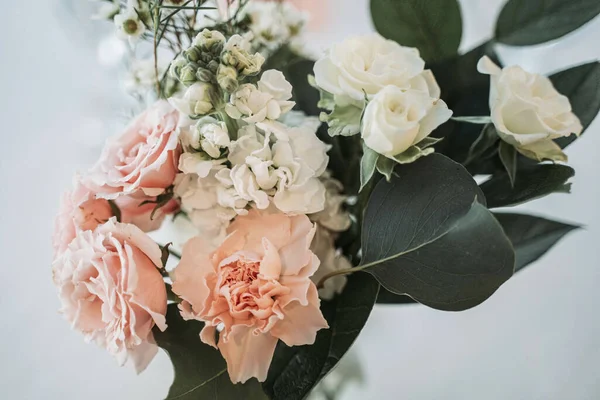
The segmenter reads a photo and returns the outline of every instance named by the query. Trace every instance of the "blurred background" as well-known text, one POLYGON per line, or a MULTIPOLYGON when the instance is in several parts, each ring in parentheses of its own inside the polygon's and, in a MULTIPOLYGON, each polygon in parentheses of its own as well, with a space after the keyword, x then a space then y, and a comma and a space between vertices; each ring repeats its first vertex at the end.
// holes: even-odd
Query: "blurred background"
MULTIPOLYGON (((140 377, 130 369, 120 368, 105 351, 85 342, 58 314, 58 300, 51 279, 51 232, 61 193, 68 189, 74 171, 86 169, 98 156, 104 140, 128 120, 133 102, 121 91, 116 63, 120 51, 110 36, 114 29, 109 23, 89 20, 92 7, 87 0, 32 0, 3 2, 0 29, 0 87, 4 96, 0 101, 0 121, 4 121, 0 150, 1 202, 0 224, 4 283, 0 292, 0 305, 4 322, 0 334, 0 399, 163 399, 174 376, 167 356, 162 352, 140 377)), ((353 348, 353 359, 359 360, 363 378, 340 391, 338 399, 477 399, 600 399, 600 323, 598 308, 600 304, 600 172, 597 155, 600 148, 600 119, 596 120, 585 136, 567 149, 571 164, 576 170, 572 195, 556 194, 526 205, 525 211, 587 226, 570 235, 542 259, 513 278, 483 305, 463 313, 444 313, 421 306, 376 306, 366 327, 353 348)), ((555 44, 517 49, 502 47, 498 50, 505 64, 519 64, 534 72, 547 73, 600 58, 600 22, 598 18, 555 44)), ((317 14, 306 44, 317 52, 351 34, 372 32, 367 0, 295 0, 298 5, 311 8, 317 14)), ((490 36, 503 0, 462 0, 464 25, 462 49, 466 51, 490 36)))

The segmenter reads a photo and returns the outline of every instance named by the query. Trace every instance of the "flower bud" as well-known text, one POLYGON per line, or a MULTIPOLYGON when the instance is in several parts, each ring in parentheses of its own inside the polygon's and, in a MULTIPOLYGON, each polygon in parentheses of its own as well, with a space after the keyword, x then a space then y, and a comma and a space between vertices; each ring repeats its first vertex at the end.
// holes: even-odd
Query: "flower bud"
POLYGON ((201 48, 213 54, 218 54, 220 53, 225 42, 225 36, 221 32, 217 31, 212 31, 205 29, 197 35, 192 44, 201 48))
POLYGON ((182 68, 187 64, 186 60, 182 57, 178 57, 178 58, 174 60, 171 64, 169 71, 170 74, 173 78, 178 79, 182 68))
POLYGON ((221 65, 218 70, 217 77, 217 81, 221 88, 228 92, 232 93, 236 91, 239 85, 237 80, 238 74, 235 68, 228 66, 221 65))
POLYGON ((208 63, 207 68, 210 71, 215 74, 217 73, 219 66, 220 65, 218 61, 214 60, 213 60, 208 63))
POLYGON ((183 85, 187 86, 191 85, 197 81, 196 74, 196 68, 189 64, 182 68, 180 72, 179 79, 183 85))
POLYGON ((196 73, 196 76, 199 81, 208 83, 214 80, 214 74, 210 71, 206 69, 202 68, 199 68, 196 73))
POLYGON ((191 47, 183 52, 185 59, 191 62, 195 62, 199 60, 201 56, 201 51, 196 47, 191 47))

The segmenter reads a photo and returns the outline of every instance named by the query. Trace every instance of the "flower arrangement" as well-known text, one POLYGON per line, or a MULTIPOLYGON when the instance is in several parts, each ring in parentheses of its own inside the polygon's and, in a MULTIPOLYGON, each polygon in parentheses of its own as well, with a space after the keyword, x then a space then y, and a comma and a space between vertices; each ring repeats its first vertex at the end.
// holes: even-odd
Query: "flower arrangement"
POLYGON ((494 39, 459 55, 462 21, 458 1, 371 0, 371 13, 378 33, 347 38, 314 61, 303 49, 302 34, 307 16, 288 2, 173 0, 102 1, 98 18, 112 21, 130 48, 128 89, 145 109, 119 135, 109 140, 98 162, 89 171, 75 176, 73 189, 63 199, 54 234, 55 257, 52 268, 65 319, 88 339, 107 349, 122 365, 128 362, 141 373, 161 347, 170 355, 176 374, 168 398, 303 399, 338 362, 360 332, 375 303, 399 304, 415 302, 440 310, 461 311, 480 305, 516 272, 531 264, 577 226, 523 214, 489 211, 568 191, 574 174, 564 150, 585 131, 600 110, 600 63, 592 62, 545 77, 514 66, 502 66, 493 44, 529 45, 550 41, 576 29, 600 13, 599 5, 577 0, 535 1, 509 0, 498 20, 494 39), (150 233, 173 224, 186 244, 157 243, 150 233), (570 18, 554 18, 560 12, 570 18))

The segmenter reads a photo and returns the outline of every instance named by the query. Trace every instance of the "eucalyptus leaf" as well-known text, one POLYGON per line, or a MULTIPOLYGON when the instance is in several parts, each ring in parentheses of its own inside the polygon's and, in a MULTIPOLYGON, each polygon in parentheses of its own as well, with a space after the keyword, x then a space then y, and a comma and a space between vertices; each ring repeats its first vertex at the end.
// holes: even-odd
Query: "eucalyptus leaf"
POLYGON ((500 141, 498 153, 501 161, 508 175, 511 187, 514 187, 517 171, 517 152, 515 148, 511 145, 503 141, 500 141))
POLYGON ((396 294, 406 294, 421 303, 437 309, 457 311, 473 307, 481 303, 512 275, 514 267, 514 252, 502 229, 491 213, 481 203, 485 202, 483 195, 470 175, 462 166, 439 154, 434 154, 410 164, 399 166, 391 182, 380 181, 373 192, 367 208, 363 225, 362 241, 363 259, 360 268, 374 276, 385 289, 396 294))
POLYGON ((537 199, 556 192, 561 193, 570 193, 570 185, 566 182, 575 175, 575 171, 571 168, 565 165, 555 164, 534 164, 532 165, 525 165, 519 168, 519 178, 512 187, 508 174, 504 173, 498 174, 482 184, 481 188, 487 199, 489 208, 493 208, 513 206, 537 199))
POLYGON ((433 62, 449 58, 457 54, 462 34, 462 20, 460 8, 457 0, 371 0, 370 8, 375 27, 382 36, 391 39, 404 46, 414 47, 418 48, 422 57, 429 62, 433 62))
POLYGON ((226 363, 219 351, 200 341, 199 334, 203 326, 202 322, 194 321, 184 321, 179 312, 177 304, 170 304, 168 308, 166 319, 168 327, 166 331, 162 332, 155 327, 154 332, 154 338, 159 347, 163 348, 169 355, 175 371, 175 377, 166 400, 174 399, 187 400, 207 399, 220 400, 240 399, 251 400, 266 400, 267 398, 256 378, 251 380, 244 384, 233 384, 228 376, 226 363))
POLYGON ((516 271, 520 270, 537 260, 545 254, 560 240, 566 235, 574 230, 579 229, 579 226, 559 222, 529 215, 506 213, 495 213, 495 216, 503 228, 512 243, 516 253, 516 271))
POLYGON ((360 192, 367 185, 372 178, 376 170, 376 166, 380 155, 371 149, 367 146, 363 144, 363 155, 361 159, 360 181, 360 192))
POLYGON ((600 13, 600 2, 596 0, 546 0, 542 1, 528 0, 510 0, 501 11, 496 27, 495 39, 504 44, 519 46, 535 45, 559 38, 577 29, 591 20, 600 13))
POLYGON ((349 277, 344 292, 331 301, 322 301, 321 309, 331 328, 317 332, 315 344, 308 346, 287 347, 284 343, 278 343, 273 360, 270 367, 267 379, 263 384, 263 388, 271 400, 300 400, 305 398, 319 381, 335 366, 351 346, 365 324, 369 316, 378 294, 379 284, 370 275, 362 273, 355 273, 349 277))
MULTIPOLYGON (((600 111, 600 62, 593 62, 562 71, 549 77, 558 91, 569 98, 573 111, 579 118, 583 126, 584 131, 589 127, 600 111)), ((563 149, 578 138, 575 134, 571 136, 555 140, 563 149)))

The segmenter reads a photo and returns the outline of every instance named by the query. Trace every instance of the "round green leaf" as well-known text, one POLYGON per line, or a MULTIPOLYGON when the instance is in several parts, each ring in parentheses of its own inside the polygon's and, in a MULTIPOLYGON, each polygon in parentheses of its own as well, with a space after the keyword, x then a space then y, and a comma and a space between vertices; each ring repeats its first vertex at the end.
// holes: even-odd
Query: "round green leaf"
POLYGON ((539 44, 559 38, 575 30, 591 20, 600 13, 600 0, 510 0, 501 11, 496 27, 496 38, 499 42, 510 45, 522 46, 539 44))
POLYGON ((436 62, 456 55, 461 41, 462 31, 462 21, 460 7, 456 0, 371 0, 371 13, 375 27, 382 36, 395 41, 404 46, 414 47, 418 48, 423 58, 429 62, 436 62))
POLYGON ((375 188, 366 211, 362 233, 363 256, 362 269, 373 275, 385 289, 396 294, 406 294, 421 303, 437 309, 456 311, 472 308, 484 301, 513 274, 515 257, 510 243, 494 216, 482 205, 483 195, 470 175, 462 166, 439 154, 434 154, 410 164, 398 167, 390 182, 381 181, 375 188))

